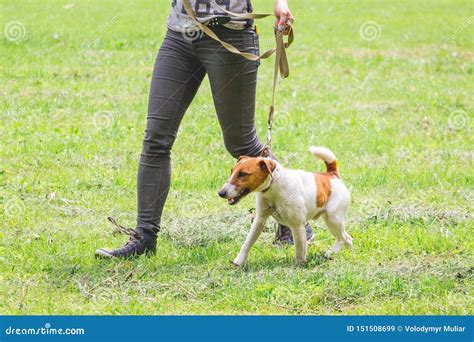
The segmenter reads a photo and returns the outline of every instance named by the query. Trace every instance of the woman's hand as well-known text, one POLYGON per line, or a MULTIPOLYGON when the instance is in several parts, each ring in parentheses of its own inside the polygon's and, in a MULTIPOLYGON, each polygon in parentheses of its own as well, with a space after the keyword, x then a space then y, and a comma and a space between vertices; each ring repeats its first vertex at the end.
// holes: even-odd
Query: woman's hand
POLYGON ((287 0, 275 0, 274 13, 276 17, 275 24, 275 30, 282 31, 284 35, 288 35, 291 26, 294 20, 291 12, 288 6, 287 0))

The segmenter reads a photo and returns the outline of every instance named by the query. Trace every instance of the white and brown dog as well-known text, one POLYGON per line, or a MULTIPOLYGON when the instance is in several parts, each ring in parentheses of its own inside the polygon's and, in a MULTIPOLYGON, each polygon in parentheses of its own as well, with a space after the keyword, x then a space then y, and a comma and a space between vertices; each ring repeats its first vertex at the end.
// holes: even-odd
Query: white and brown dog
POLYGON ((350 193, 340 178, 336 158, 333 152, 323 147, 311 147, 309 151, 326 162, 327 172, 316 173, 287 169, 276 161, 269 158, 241 156, 232 170, 230 177, 219 192, 219 196, 226 198, 229 204, 234 205, 243 197, 252 192, 257 192, 256 207, 256 217, 252 225, 245 242, 242 246, 238 255, 233 262, 237 265, 243 265, 247 258, 249 251, 263 230, 268 217, 272 215, 278 223, 290 227, 295 243, 295 256, 297 264, 306 262, 306 242, 305 224, 311 219, 318 219, 321 215, 337 241, 326 253, 327 258, 337 254, 343 245, 352 246, 352 237, 345 231, 345 220, 350 201, 350 193))

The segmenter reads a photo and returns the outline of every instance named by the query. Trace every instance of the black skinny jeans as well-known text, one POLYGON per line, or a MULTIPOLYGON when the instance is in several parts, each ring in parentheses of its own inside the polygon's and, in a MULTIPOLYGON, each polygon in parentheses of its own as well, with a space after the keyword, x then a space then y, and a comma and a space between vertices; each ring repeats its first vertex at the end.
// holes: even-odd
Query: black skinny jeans
MULTIPOLYGON (((237 158, 242 155, 258 156, 264 147, 257 137, 254 121, 256 85, 258 62, 248 60, 227 51, 221 45, 204 34, 196 39, 192 39, 191 35, 168 30, 157 56, 153 72, 149 97, 147 123, 139 165, 137 180, 138 208, 137 231, 154 236, 159 231, 162 212, 169 191, 171 175, 170 152, 183 116, 195 95, 205 75, 209 78, 214 104, 222 131, 226 148, 233 157, 237 158)), ((240 31, 220 27, 214 29, 221 39, 232 44, 241 51, 258 54, 258 39, 254 31, 250 28, 240 31)))

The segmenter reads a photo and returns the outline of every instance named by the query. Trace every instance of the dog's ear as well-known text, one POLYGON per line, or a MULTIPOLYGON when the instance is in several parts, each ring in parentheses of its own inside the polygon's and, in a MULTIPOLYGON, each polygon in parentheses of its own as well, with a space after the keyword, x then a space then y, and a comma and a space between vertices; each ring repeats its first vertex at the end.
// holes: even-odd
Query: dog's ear
POLYGON ((274 160, 267 158, 263 158, 259 161, 259 165, 260 169, 267 173, 272 174, 276 167, 276 164, 274 160))

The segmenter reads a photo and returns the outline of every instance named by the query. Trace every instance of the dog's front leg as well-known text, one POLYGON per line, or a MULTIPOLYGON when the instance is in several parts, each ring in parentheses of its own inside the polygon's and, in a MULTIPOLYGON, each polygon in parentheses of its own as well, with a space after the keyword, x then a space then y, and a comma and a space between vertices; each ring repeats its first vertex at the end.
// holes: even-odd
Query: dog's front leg
POLYGON ((258 238, 265 227, 265 223, 268 217, 268 216, 259 215, 258 212, 256 217, 252 224, 251 228, 244 243, 241 247, 240 251, 238 255, 233 262, 236 266, 242 266, 245 262, 247 258, 249 252, 252 246, 258 238))
POLYGON ((296 263, 298 264, 302 264, 306 262, 306 252, 307 242, 306 235, 305 226, 306 225, 302 224, 291 229, 293 234, 295 249, 295 255, 296 263))

